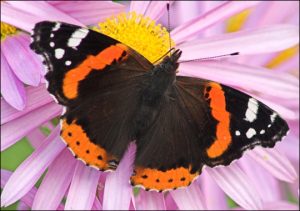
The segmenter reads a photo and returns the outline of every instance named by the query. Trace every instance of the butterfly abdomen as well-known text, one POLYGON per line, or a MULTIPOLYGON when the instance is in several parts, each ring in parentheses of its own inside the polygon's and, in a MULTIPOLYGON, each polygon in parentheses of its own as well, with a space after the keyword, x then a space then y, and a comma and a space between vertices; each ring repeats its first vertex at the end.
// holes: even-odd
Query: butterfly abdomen
POLYGON ((136 139, 147 130, 154 123, 156 118, 160 111, 161 106, 166 103, 169 103, 171 99, 173 99, 172 95, 173 91, 173 87, 175 80, 176 76, 177 60, 172 60, 172 56, 170 57, 166 57, 161 63, 157 65, 152 69, 150 73, 147 73, 149 79, 143 87, 141 91, 139 102, 139 111, 137 111, 134 122, 136 130, 136 139))

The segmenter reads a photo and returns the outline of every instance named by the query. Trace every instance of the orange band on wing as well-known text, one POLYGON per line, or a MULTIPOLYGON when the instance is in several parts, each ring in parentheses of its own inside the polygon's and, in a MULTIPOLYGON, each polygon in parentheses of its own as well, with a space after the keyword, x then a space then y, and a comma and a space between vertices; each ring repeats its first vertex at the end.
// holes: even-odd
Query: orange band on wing
POLYGON ((170 190, 175 189, 179 187, 185 187, 191 184, 195 177, 199 175, 199 172, 193 173, 195 174, 190 173, 190 169, 185 168, 183 167, 179 167, 175 169, 171 169, 166 171, 162 171, 155 169, 138 167, 136 168, 135 169, 135 175, 131 176, 131 182, 133 186, 139 185, 143 186, 146 190, 155 190, 159 191, 170 190))
POLYGON ((111 160, 115 160, 115 158, 107 153, 105 149, 95 144, 90 140, 85 132, 80 125, 76 124, 74 120, 71 124, 67 124, 66 120, 63 119, 61 132, 61 136, 68 146, 68 148, 75 154, 73 155, 85 162, 87 165, 92 166, 103 171, 110 169, 109 162, 111 160))
POLYGON ((63 92, 66 98, 71 99, 73 99, 77 97, 78 93, 78 86, 79 82, 85 78, 92 70, 96 70, 100 71, 104 69, 107 65, 111 65, 114 60, 119 60, 122 56, 123 52, 127 50, 127 47, 119 43, 115 45, 113 45, 103 50, 98 54, 96 56, 90 55, 79 65, 73 69, 67 72, 63 81, 63 92))
POLYGON ((231 142, 230 125, 230 115, 226 110, 226 103, 225 99, 224 92, 219 84, 211 82, 206 86, 210 87, 208 92, 206 87, 206 92, 205 94, 209 99, 210 97, 210 103, 211 111, 213 116, 218 122, 217 126, 216 127, 216 140, 214 140, 213 144, 207 149, 207 153, 210 158, 214 158, 219 156, 223 154, 227 149, 231 142))

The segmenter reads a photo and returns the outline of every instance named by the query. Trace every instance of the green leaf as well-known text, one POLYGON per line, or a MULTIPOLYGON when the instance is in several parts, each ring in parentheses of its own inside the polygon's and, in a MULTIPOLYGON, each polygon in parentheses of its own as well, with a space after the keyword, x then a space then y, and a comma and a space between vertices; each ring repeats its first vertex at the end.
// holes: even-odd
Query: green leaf
POLYGON ((12 171, 13 171, 30 155, 34 150, 33 148, 27 140, 25 137, 18 142, 12 146, 2 152, 1 153, 1 169, 6 169, 12 171))
POLYGON ((234 202, 236 201, 234 201, 229 197, 227 195, 226 200, 227 198, 227 203, 229 208, 235 208, 239 206, 234 202))

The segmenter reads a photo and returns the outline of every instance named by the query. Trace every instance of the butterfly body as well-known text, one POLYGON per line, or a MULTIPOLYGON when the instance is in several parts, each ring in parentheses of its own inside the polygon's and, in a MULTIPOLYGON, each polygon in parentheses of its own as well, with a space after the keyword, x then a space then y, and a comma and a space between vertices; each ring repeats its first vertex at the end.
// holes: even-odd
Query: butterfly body
POLYGON ((200 174, 203 166, 229 165, 232 161, 241 157, 246 150, 258 145, 264 147, 272 147, 285 136, 288 130, 288 126, 278 113, 249 95, 219 83, 199 78, 177 76, 176 72, 181 51, 177 50, 167 56, 159 63, 155 65, 134 50, 119 41, 97 32, 69 24, 45 21, 37 24, 34 29, 32 48, 37 54, 41 54, 45 59, 44 63, 48 70, 46 78, 49 84, 48 90, 62 106, 66 107, 66 111, 61 118, 61 136, 75 156, 86 164, 102 171, 112 171, 116 169, 130 142, 135 141, 137 147, 134 165, 134 171, 130 179, 132 185, 142 186, 147 190, 165 191, 187 186, 200 174))
POLYGON ((147 73, 144 81, 141 81, 140 87, 142 87, 140 90, 139 104, 138 107, 139 109, 136 113, 134 124, 136 127, 135 135, 133 138, 138 140, 139 136, 145 132, 156 118, 159 112, 161 104, 166 101, 170 102, 175 99, 171 96, 174 95, 174 87, 176 84, 176 71, 178 67, 178 59, 181 53, 179 50, 174 52, 171 56, 165 57, 163 61, 155 66, 154 68, 147 73))

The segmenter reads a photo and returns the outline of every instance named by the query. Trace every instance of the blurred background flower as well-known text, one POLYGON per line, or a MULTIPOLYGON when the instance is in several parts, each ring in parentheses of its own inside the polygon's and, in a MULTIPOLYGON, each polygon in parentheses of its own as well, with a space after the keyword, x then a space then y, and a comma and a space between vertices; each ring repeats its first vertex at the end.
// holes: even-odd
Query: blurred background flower
POLYGON ((44 20, 57 20, 80 25, 95 26, 106 18, 124 11, 135 11, 167 26, 166 2, 126 2, 118 3, 106 1, 97 2, 91 1, 78 2, 72 1, 30 2, 1 2, 1 95, 1 168, 12 171, 1 170, 1 188, 5 187, 1 196, 1 207, 19 201, 17 209, 227 209, 231 208, 258 209, 298 209, 299 141, 299 53, 298 48, 299 2, 291 1, 246 2, 178 1, 172 2, 170 9, 171 23, 171 37, 178 48, 183 50, 182 60, 214 56, 239 51, 241 55, 220 60, 189 62, 180 65, 179 74, 205 78, 224 83, 251 94, 279 112, 288 122, 291 130, 287 137, 273 149, 267 150, 259 148, 245 154, 242 159, 225 168, 205 169, 197 181, 187 188, 164 194, 153 192, 147 192, 135 188, 133 192, 128 182, 131 172, 131 164, 134 157, 135 148, 132 144, 115 173, 101 173, 90 168, 73 158, 60 139, 57 116, 61 114, 61 107, 54 102, 44 87, 44 70, 41 63, 29 49, 29 34, 35 23, 44 20))

